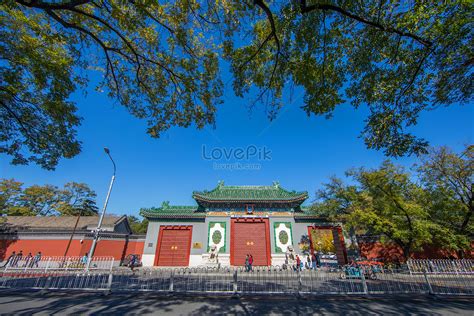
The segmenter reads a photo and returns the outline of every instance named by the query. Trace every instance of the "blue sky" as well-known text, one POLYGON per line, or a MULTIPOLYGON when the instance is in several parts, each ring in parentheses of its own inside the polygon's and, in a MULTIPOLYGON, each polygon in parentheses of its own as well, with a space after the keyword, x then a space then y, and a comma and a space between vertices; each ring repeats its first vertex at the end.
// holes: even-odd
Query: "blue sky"
MULTIPOLYGON (((86 95, 77 92, 72 99, 77 102, 79 113, 84 119, 82 125, 78 130, 78 137, 83 143, 82 153, 71 160, 62 160, 55 171, 46 171, 35 165, 23 166, 11 166, 7 155, 0 156, 1 178, 14 178, 27 184, 50 184, 61 186, 70 181, 85 182, 98 193, 97 204, 102 207, 112 171, 112 165, 103 150, 104 145, 109 147, 117 165, 117 176, 108 209, 111 213, 137 215, 141 207, 160 206, 163 200, 177 205, 194 204, 191 195, 193 190, 213 189, 221 179, 230 185, 268 185, 276 181, 289 190, 307 190, 313 200, 314 192, 332 175, 342 176, 345 170, 357 166, 377 167, 385 158, 382 152, 367 149, 358 136, 363 128, 366 115, 364 109, 354 110, 349 104, 338 107, 331 120, 320 117, 308 117, 300 108, 303 99, 296 94, 292 101, 288 102, 276 120, 269 122, 262 108, 256 108, 250 115, 247 106, 251 100, 234 97, 230 83, 226 85, 224 103, 218 111, 216 128, 208 127, 202 130, 174 128, 165 133, 160 139, 153 139, 146 134, 146 123, 129 115, 125 109, 91 87, 86 95), (208 157, 213 149, 216 155, 219 150, 246 149, 253 145, 260 150, 266 149, 271 159, 260 160, 253 157, 240 163, 258 164, 259 170, 216 170, 214 163, 233 163, 236 159, 214 161, 203 158, 203 147, 208 157)), ((448 145, 458 152, 466 143, 472 143, 474 134, 472 105, 464 106, 453 106, 423 113, 414 131, 417 135, 426 138, 433 146, 448 145)), ((415 161, 416 157, 404 157, 394 162, 408 166, 415 161)))

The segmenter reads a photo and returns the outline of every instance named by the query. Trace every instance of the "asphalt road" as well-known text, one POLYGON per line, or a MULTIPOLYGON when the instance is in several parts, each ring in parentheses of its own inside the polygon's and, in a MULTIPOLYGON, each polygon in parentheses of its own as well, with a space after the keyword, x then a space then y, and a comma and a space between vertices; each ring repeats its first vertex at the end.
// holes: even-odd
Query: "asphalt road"
POLYGON ((0 315, 47 315, 56 314, 60 315, 71 314, 91 315, 98 314, 113 314, 142 315, 146 314, 167 315, 308 315, 316 314, 333 315, 428 315, 474 315, 474 297, 459 297, 453 298, 425 296, 393 296, 389 298, 377 297, 318 296, 309 298, 284 297, 279 296, 267 297, 251 297, 237 298, 217 296, 210 297, 194 296, 167 296, 150 293, 124 294, 115 293, 105 296, 99 293, 69 292, 9 292, 4 290, 0 292, 0 315))

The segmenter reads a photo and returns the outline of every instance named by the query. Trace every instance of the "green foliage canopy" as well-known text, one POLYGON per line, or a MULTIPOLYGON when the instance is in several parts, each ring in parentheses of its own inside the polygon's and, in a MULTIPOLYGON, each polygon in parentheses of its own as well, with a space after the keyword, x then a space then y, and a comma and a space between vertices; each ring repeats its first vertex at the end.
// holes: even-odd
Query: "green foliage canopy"
POLYGON ((430 154, 424 156, 416 169, 416 177, 387 161, 378 168, 368 170, 363 168, 351 170, 347 174, 354 184, 347 185, 340 179, 334 177, 316 193, 317 199, 312 208, 317 214, 344 221, 352 228, 369 235, 381 236, 383 241, 390 241, 400 246, 406 259, 414 251, 419 250, 424 246, 433 245, 445 249, 459 251, 470 249, 473 236, 472 211, 472 180, 474 175, 472 146, 468 146, 462 154, 456 154, 446 148, 433 149, 430 154))
POLYGON ((444 226, 453 229, 456 233, 467 235, 474 240, 474 225, 473 221, 474 213, 474 146, 466 146, 462 154, 457 154, 446 147, 435 148, 428 154, 422 157, 422 160, 418 167, 418 171, 421 176, 422 183, 428 192, 430 200, 433 205, 433 212, 432 219, 444 226))
POLYGON ((427 142, 409 133, 409 127, 415 124, 421 111, 460 102, 466 103, 472 100, 473 31, 469 24, 472 20, 473 3, 461 0, 432 3, 421 1, 292 1, 274 2, 177 0, 171 3, 145 0, 96 1, 88 0, 51 1, 35 0, 5 0, 0 5, 0 152, 11 155, 13 164, 37 163, 46 169, 53 169, 61 157, 70 158, 80 153, 80 143, 76 138, 76 127, 80 124, 75 105, 68 100, 70 94, 86 84, 88 71, 100 71, 104 78, 96 87, 127 108, 132 115, 147 121, 149 135, 157 137, 172 126, 195 126, 199 128, 215 124, 215 113, 221 101, 223 85, 219 76, 220 60, 225 59, 230 63, 235 94, 242 97, 253 90, 258 94, 253 103, 265 103, 270 118, 274 117, 285 104, 284 90, 298 88, 304 91, 303 110, 309 115, 331 115, 335 108, 347 100, 355 107, 367 106, 370 111, 362 135, 369 148, 382 149, 389 155, 395 156, 426 151, 427 142))
POLYGON ((0 207, 1 215, 14 216, 33 216, 64 215, 71 215, 75 216, 80 215, 96 215, 98 211, 95 200, 96 196, 95 192, 89 188, 86 184, 71 182, 66 184, 63 189, 50 185, 33 185, 23 189, 23 183, 10 179, 0 179, 0 207))
POLYGON ((188 0, 178 1, 172 5, 146 1, 72 1, 58 2, 10 0, 0 3, 0 57, 2 61, 0 68, 0 126, 0 152, 12 155, 14 165, 35 162, 48 169, 54 169, 60 157, 70 158, 80 152, 80 144, 76 139, 75 129, 80 122, 75 105, 67 100, 71 93, 87 82, 87 72, 92 70, 98 71, 104 76, 96 89, 105 90, 109 96, 127 108, 130 113, 137 117, 148 121, 148 133, 153 137, 158 137, 160 133, 173 125, 186 127, 193 123, 200 127, 213 122, 215 107, 220 102, 217 98, 222 94, 221 82, 217 75, 218 59, 215 46, 210 39, 204 37, 198 21, 190 11, 198 5, 188 0))
POLYGON ((140 220, 138 217, 134 216, 128 216, 128 220, 133 233, 138 234, 146 234, 148 226, 148 220, 145 218, 140 221, 140 220))

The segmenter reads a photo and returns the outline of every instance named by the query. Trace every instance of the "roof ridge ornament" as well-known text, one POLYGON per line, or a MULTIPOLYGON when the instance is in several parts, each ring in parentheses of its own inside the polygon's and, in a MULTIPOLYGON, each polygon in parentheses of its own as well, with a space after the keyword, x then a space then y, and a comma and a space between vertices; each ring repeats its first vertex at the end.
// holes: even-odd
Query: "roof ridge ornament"
POLYGON ((223 180, 219 180, 218 182, 218 186, 219 188, 224 186, 224 181, 223 180))
POLYGON ((276 188, 280 188, 280 184, 279 181, 273 181, 273 186, 276 188))

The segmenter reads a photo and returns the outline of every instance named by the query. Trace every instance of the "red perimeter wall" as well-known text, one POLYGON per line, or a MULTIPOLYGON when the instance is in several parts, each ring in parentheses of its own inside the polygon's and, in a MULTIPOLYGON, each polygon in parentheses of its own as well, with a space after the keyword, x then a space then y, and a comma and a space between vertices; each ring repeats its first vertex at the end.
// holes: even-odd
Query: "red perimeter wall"
MULTIPOLYGON (((394 244, 384 244, 380 242, 359 242, 359 245, 361 257, 364 257, 368 259, 382 259, 385 261, 398 261, 402 262, 404 261, 402 249, 398 246, 394 244)), ((435 248, 425 247, 423 251, 419 252, 415 252, 412 256, 412 258, 417 259, 444 259, 452 257, 456 258, 458 257, 457 253, 443 250, 435 248)), ((464 255, 465 258, 474 258, 474 240, 471 244, 471 251, 466 251, 464 255)))
MULTIPOLYGON (((33 255, 40 250, 43 256, 63 256, 65 252, 69 239, 48 240, 32 239, 19 239, 15 240, 0 240, 0 261, 5 259, 14 251, 18 253, 21 249, 26 256, 30 251, 33 255)), ((117 260, 121 260, 130 254, 137 254, 141 256, 143 253, 144 241, 136 241, 134 240, 126 242, 126 240, 113 240, 101 239, 97 244, 94 256, 112 256, 117 260)), ((90 250, 92 240, 84 240, 81 244, 81 240, 73 240, 68 251, 67 256, 82 256, 90 250)))

